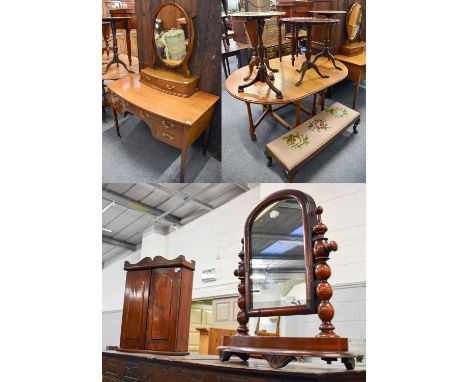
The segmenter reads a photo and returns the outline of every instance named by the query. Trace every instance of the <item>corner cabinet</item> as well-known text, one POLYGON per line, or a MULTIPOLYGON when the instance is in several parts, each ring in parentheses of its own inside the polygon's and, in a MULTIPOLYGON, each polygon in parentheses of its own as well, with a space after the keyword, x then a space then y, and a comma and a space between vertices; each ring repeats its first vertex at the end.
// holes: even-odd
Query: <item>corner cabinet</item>
POLYGON ((143 352, 178 355, 188 355, 188 344, 192 287, 195 262, 188 262, 183 256, 170 260, 158 256, 153 259, 147 257, 136 264, 125 262, 124 268, 127 272, 121 331, 120 345, 119 350, 129 352, 143 352))

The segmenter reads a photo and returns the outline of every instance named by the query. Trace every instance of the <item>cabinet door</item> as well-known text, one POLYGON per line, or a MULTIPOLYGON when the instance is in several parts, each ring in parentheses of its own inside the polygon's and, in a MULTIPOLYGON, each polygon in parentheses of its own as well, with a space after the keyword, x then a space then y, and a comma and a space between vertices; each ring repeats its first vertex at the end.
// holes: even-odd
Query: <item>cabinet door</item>
POLYGON ((150 294, 148 312, 148 320, 146 334, 146 350, 169 351, 174 351, 176 344, 176 334, 177 330, 179 305, 181 272, 180 268, 161 268, 152 270, 150 294))
POLYGON ((121 334, 120 347, 127 349, 145 349, 145 340, 149 291, 151 270, 144 270, 142 271, 128 271, 127 274, 125 292, 121 334))

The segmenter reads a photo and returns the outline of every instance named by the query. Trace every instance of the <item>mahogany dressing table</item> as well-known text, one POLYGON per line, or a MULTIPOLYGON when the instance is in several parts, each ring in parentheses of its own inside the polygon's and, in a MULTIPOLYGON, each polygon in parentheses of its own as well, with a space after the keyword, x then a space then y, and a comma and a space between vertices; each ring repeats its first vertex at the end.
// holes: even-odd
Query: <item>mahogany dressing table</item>
POLYGON ((101 19, 104 22, 109 22, 111 27, 113 38, 113 55, 112 60, 109 61, 103 74, 107 73, 111 65, 115 63, 117 66, 121 63, 128 72, 134 73, 128 69, 127 65, 123 61, 119 59, 118 54, 118 48, 116 30, 117 32, 117 23, 125 23, 125 25, 128 25, 128 21, 131 17, 106 17, 101 19))
POLYGON ((210 128, 215 107, 219 97, 198 90, 198 76, 190 74, 188 63, 194 46, 194 29, 192 19, 183 7, 175 3, 164 3, 156 11, 153 16, 153 47, 155 51, 155 64, 151 67, 141 69, 140 73, 127 76, 108 85, 117 135, 121 138, 120 130, 117 117, 117 112, 124 115, 130 113, 140 118, 150 127, 153 138, 163 142, 181 150, 181 160, 179 182, 185 182, 185 170, 189 148, 201 134, 205 133, 203 154, 206 154, 210 128), (179 27, 182 23, 184 28, 179 27), (177 71, 182 68, 182 72, 177 71))

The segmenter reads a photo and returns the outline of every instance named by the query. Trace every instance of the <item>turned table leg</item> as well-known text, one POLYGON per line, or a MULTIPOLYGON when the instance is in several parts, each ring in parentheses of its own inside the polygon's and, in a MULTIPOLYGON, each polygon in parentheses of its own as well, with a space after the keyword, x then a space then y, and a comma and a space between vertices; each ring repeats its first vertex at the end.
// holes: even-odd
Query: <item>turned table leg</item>
POLYGON ((301 122, 300 118, 301 116, 301 100, 297 100, 295 104, 296 108, 296 123, 295 127, 297 127, 301 122))
POLYGON ((249 129, 251 141, 256 141, 255 128, 251 110, 251 106, 249 102, 246 102, 247 109, 248 113, 249 123, 249 129))
POLYGON ((356 100, 358 95, 360 80, 361 82, 361 71, 359 71, 358 77, 356 81, 354 82, 356 83, 353 98, 353 103, 352 107, 355 111, 356 105, 356 100))
POLYGON ((116 109, 112 106, 112 109, 114 121, 117 134, 119 138, 122 138, 120 133, 120 129, 118 120, 117 113, 116 109))
POLYGON ((132 65, 131 47, 131 39, 130 37, 131 29, 127 28, 126 33, 127 50, 128 58, 130 66, 132 65))
POLYGON ((185 172, 186 164, 188 153, 188 147, 183 147, 181 150, 181 163, 179 181, 180 183, 184 183, 185 176, 185 172))

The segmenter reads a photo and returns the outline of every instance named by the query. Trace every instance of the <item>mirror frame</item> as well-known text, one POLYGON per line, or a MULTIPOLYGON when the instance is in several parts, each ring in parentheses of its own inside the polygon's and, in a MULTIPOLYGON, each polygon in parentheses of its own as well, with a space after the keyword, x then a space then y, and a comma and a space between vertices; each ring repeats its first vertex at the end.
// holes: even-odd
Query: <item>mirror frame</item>
POLYGON ((170 2, 168 3, 161 4, 154 14, 152 20, 152 39, 153 49, 155 56, 155 62, 154 66, 156 66, 156 62, 159 60, 164 66, 171 69, 175 69, 183 67, 185 73, 188 78, 190 74, 188 66, 188 62, 191 56, 193 50, 194 38, 194 27, 192 18, 184 8, 178 4, 170 2), (184 58, 180 63, 173 65, 168 64, 159 54, 156 45, 154 30, 155 20, 157 19, 157 15, 167 6, 176 7, 183 14, 187 24, 189 41, 187 48, 186 56, 184 58))
POLYGON ((316 313, 315 289, 314 284, 313 253, 313 226, 317 224, 317 217, 315 213, 316 204, 312 197, 302 191, 290 189, 285 189, 271 194, 256 206, 249 215, 246 221, 244 229, 245 247, 245 283, 244 294, 239 287, 239 293, 244 295, 245 301, 245 312, 248 317, 257 317, 280 316, 311 314, 316 313), (251 228, 257 215, 267 206, 275 202, 290 198, 295 199, 301 207, 302 211, 302 220, 304 228, 304 248, 306 295, 306 303, 300 305, 253 309, 250 290, 250 245, 251 241, 250 234, 251 228))
POLYGON ((363 27, 363 9, 362 5, 359 1, 355 1, 351 6, 346 16, 346 33, 348 41, 353 42, 361 38, 361 35, 363 27), (354 8, 358 6, 359 4, 361 11, 361 22, 359 30, 355 37, 356 38, 351 39, 349 33, 349 29, 348 29, 351 12, 352 12, 354 8))

